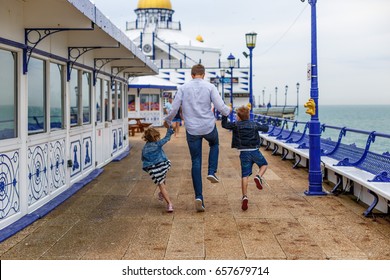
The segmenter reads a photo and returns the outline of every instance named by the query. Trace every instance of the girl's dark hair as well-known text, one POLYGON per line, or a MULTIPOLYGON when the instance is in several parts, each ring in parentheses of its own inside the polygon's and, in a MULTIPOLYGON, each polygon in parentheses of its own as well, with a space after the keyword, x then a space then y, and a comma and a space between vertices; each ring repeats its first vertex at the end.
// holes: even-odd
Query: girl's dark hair
POLYGON ((142 139, 147 142, 155 142, 159 140, 160 140, 160 132, 154 128, 152 127, 147 129, 146 129, 143 134, 142 139))

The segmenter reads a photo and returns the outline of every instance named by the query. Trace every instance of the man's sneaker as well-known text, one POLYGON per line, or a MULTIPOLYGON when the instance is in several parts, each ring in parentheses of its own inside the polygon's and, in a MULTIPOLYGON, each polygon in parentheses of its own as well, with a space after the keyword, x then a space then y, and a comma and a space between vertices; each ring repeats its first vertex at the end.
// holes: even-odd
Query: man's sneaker
POLYGON ((256 175, 254 179, 255 182, 257 187, 259 190, 263 189, 263 183, 264 185, 263 180, 259 175, 256 175))
POLYGON ((248 208, 248 198, 247 196, 243 196, 242 199, 242 207, 241 207, 243 211, 246 211, 248 208))
POLYGON ((204 212, 205 210, 203 203, 201 199, 197 198, 195 201, 195 207, 197 212, 204 212))
POLYGON ((208 180, 212 183, 219 183, 219 178, 214 174, 209 174, 207 177, 208 180))

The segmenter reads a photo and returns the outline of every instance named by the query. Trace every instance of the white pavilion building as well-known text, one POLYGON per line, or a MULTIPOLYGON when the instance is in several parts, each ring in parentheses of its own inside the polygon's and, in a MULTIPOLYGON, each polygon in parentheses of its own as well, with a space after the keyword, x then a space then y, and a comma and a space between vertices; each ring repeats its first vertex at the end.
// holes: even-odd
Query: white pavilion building
MULTIPOLYGON (((135 42, 146 56, 150 57, 159 68, 159 75, 157 76, 180 86, 191 79, 190 71, 193 65, 200 63, 206 67, 206 79, 215 84, 218 88, 220 93, 224 95, 226 104, 230 104, 231 82, 231 75, 226 73, 222 84, 221 73, 221 69, 229 70, 229 65, 226 59, 221 60, 221 50, 211 46, 207 46, 200 35, 195 38, 191 38, 185 35, 182 31, 182 26, 180 22, 173 21, 173 17, 174 11, 170 0, 139 0, 135 11, 136 17, 135 21, 126 22, 126 33, 131 40, 135 42)), ((233 101, 234 107, 248 103, 249 91, 249 67, 241 67, 239 58, 236 62, 233 74, 233 101)), ((161 124, 162 111, 158 112, 154 111, 146 112, 144 108, 152 108, 152 106, 140 104, 141 102, 151 100, 155 101, 159 100, 160 105, 164 104, 166 98, 169 94, 160 94, 159 97, 151 96, 149 92, 145 89, 143 94, 149 95, 149 99, 141 94, 137 97, 135 92, 130 92, 129 100, 136 100, 137 107, 129 112, 129 117, 141 116, 146 118, 148 122, 152 122, 156 125, 161 124)))

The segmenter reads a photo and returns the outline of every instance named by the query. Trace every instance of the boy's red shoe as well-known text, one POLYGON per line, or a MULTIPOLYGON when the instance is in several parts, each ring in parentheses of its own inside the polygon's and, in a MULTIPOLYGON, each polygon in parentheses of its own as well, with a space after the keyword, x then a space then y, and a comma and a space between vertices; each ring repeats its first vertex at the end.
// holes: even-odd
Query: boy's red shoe
POLYGON ((261 190, 263 189, 263 182, 262 178, 258 175, 256 175, 255 179, 254 177, 254 182, 255 182, 258 189, 261 190))

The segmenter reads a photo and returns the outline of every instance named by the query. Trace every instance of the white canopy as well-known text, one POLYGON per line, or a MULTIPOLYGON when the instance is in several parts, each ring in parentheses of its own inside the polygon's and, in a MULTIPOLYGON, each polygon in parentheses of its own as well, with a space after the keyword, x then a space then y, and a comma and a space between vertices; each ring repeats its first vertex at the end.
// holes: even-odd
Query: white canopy
POLYGON ((175 90, 177 89, 177 85, 167 80, 159 78, 160 77, 154 76, 142 76, 138 77, 134 77, 134 78, 129 80, 129 88, 152 88, 170 90, 175 90))

